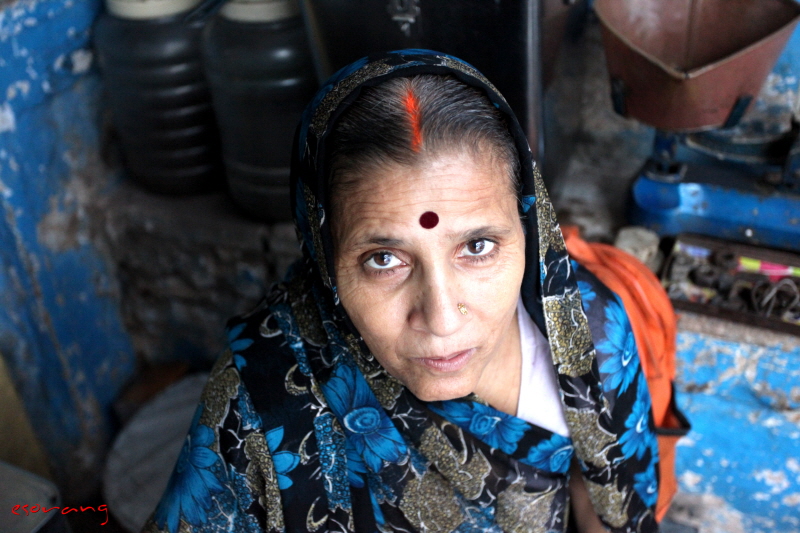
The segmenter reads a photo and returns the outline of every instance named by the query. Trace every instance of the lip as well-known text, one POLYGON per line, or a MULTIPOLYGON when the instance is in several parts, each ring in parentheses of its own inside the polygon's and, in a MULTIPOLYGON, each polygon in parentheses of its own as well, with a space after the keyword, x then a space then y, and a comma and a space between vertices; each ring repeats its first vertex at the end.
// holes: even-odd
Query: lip
POLYGON ((465 367, 475 352, 475 348, 471 348, 466 350, 454 353, 443 357, 425 358, 419 358, 415 360, 430 369, 440 372, 445 373, 455 372, 460 370, 465 367))

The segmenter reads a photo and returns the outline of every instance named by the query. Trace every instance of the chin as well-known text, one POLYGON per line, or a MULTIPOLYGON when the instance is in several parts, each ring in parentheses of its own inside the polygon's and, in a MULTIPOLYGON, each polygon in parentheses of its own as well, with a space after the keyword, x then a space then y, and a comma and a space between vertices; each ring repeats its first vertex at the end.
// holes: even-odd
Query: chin
POLYGON ((435 386, 422 387, 406 386, 412 394, 420 400, 425 402, 444 401, 462 398, 470 394, 475 390, 473 385, 455 384, 452 386, 443 386, 439 385, 435 386))

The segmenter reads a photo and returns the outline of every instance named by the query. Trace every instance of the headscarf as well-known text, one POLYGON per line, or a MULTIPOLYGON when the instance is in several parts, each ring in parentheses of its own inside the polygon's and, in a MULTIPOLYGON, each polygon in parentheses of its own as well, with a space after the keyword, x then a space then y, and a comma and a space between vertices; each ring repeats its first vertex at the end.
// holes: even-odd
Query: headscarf
MULTIPOLYGON (((296 135, 292 167, 292 204, 304 256, 257 310, 228 324, 231 348, 214 370, 191 434, 206 426, 212 430, 203 442, 222 456, 224 465, 204 468, 225 470, 240 508, 269 531, 565 531, 568 512, 568 469, 574 453, 595 509, 610 531, 657 531, 654 515, 657 455, 647 390, 622 306, 600 285, 587 290, 601 318, 592 330, 583 308, 576 277, 551 205, 521 127, 501 94, 474 67, 452 56, 425 50, 403 50, 362 59, 335 73, 305 111, 296 135), (449 75, 482 91, 504 116, 519 154, 522 189, 519 201, 526 237, 526 262, 521 299, 530 316, 549 341, 570 438, 561 436, 494 409, 475 396, 439 402, 422 402, 381 367, 355 329, 337 295, 329 212, 327 145, 337 119, 357 99, 362 89, 396 77, 423 74, 449 75), (607 350, 594 350, 593 335, 600 336, 607 350)), ((207 491, 211 498, 224 498, 222 488, 207 491)), ((193 449, 185 452, 190 465, 193 449)))
MULTIPOLYGON (((448 55, 424 50, 404 50, 357 61, 336 73, 319 92, 304 114, 299 130, 292 166, 292 190, 296 224, 314 277, 319 276, 329 313, 340 330, 336 333, 349 340, 352 359, 370 374, 381 370, 372 357, 350 322, 337 296, 330 220, 326 218, 329 207, 326 147, 335 122, 365 87, 377 85, 394 77, 427 74, 451 75, 469 86, 481 89, 505 117, 520 158, 521 190, 520 202, 526 238, 526 263, 521 296, 525 308, 548 339, 557 373, 567 422, 577 455, 581 462, 594 504, 609 526, 625 530, 632 526, 631 520, 653 520, 644 508, 632 517, 629 508, 635 498, 631 478, 626 481, 615 474, 627 470, 618 440, 625 434, 625 426, 613 418, 603 391, 590 330, 581 302, 581 298, 555 214, 523 131, 508 104, 491 82, 468 63, 448 55)), ((388 375, 370 379, 372 387, 383 389, 382 381, 394 382, 388 375)), ((392 407, 391 394, 385 394, 384 407, 392 407)), ((462 407, 453 407, 451 411, 460 412, 462 407)), ((513 491, 513 482, 504 489, 513 491)), ((639 472, 638 464, 632 471, 639 472)))

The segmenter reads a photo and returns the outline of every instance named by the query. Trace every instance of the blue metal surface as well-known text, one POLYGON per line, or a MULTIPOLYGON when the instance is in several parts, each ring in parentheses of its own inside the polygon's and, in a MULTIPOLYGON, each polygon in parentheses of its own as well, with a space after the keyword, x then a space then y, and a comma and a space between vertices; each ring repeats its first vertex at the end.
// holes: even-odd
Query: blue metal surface
POLYGON ((697 333, 681 332, 678 337, 678 402, 692 422, 692 431, 678 444, 676 466, 681 490, 690 493, 710 494, 720 497, 734 509, 747 533, 800 533, 800 388, 800 348, 768 347, 729 341, 697 333))
POLYGON ((694 181, 687 177, 685 181, 670 183, 656 180, 646 176, 640 176, 633 184, 630 217, 632 223, 647 227, 663 236, 689 232, 742 242, 800 251, 800 196, 784 193, 774 190, 763 192, 756 189, 754 180, 734 186, 740 180, 731 175, 725 184, 713 181, 707 181, 694 181))
POLYGON ((92 67, 89 30, 99 7, 98 0, 26 0, 4 6, 0 12, 0 350, 5 357, 34 426, 51 459, 51 468, 66 498, 78 499, 97 488, 107 443, 113 431, 109 405, 133 371, 135 361, 129 337, 122 327, 113 269, 103 251, 103 231, 93 226, 92 205, 114 181, 99 161, 98 126, 99 80, 92 67))

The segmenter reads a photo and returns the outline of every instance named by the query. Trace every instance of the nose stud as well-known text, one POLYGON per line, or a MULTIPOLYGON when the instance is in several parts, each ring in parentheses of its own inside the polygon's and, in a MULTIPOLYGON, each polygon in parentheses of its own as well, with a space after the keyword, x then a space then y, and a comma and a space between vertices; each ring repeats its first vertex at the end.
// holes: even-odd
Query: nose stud
POLYGON ((458 303, 457 306, 462 315, 467 315, 468 313, 468 311, 466 305, 462 303, 458 303))

